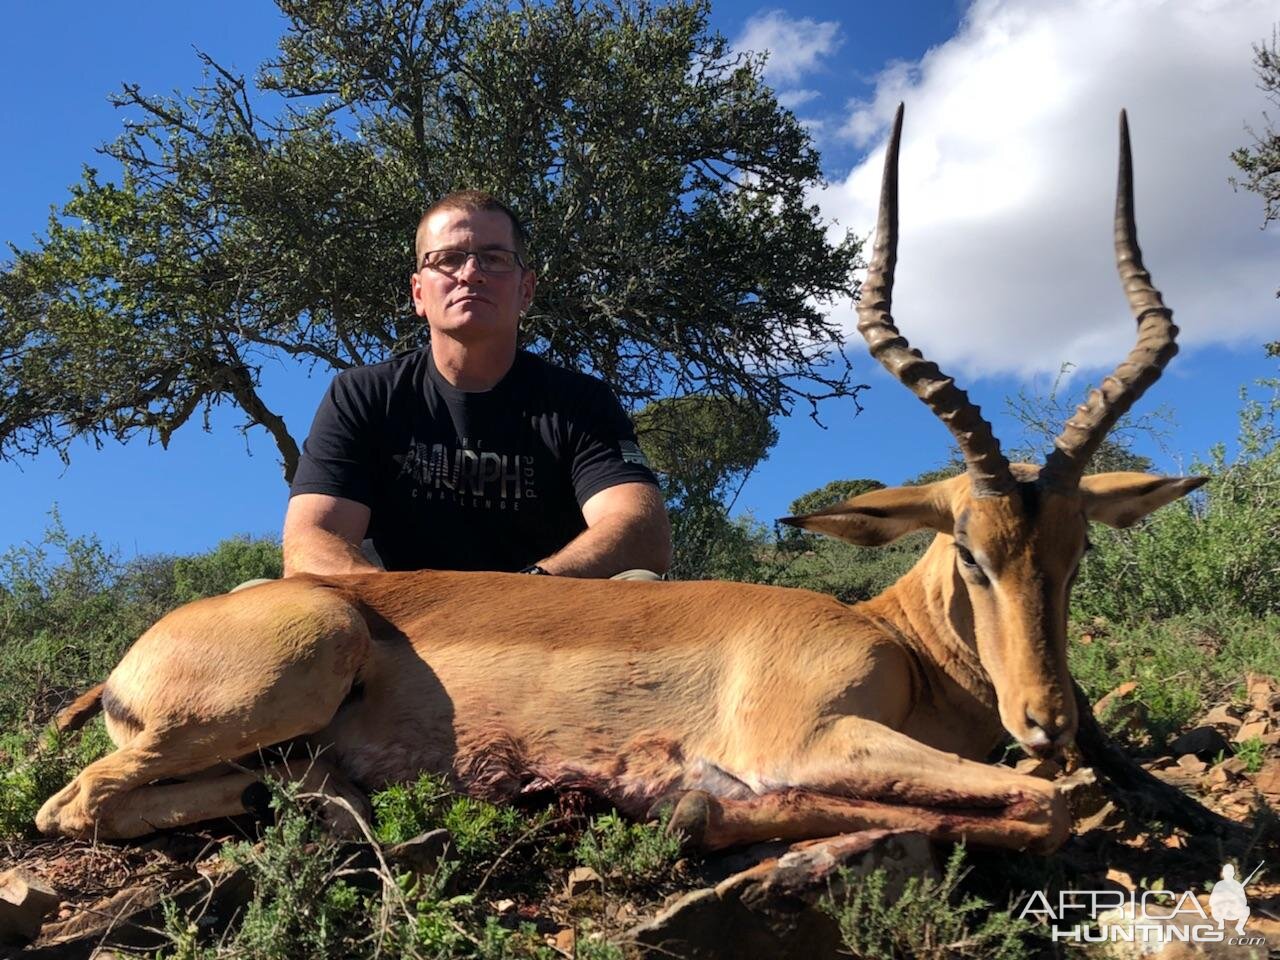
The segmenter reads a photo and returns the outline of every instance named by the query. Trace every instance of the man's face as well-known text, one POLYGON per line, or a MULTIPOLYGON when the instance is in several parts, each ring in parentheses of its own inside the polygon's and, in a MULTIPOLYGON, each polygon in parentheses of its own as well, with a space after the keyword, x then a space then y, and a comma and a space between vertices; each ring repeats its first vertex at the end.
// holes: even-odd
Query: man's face
POLYGON ((478 251, 495 249, 514 250, 513 224, 501 211, 471 211, 446 209, 435 212, 422 226, 417 236, 418 268, 411 277, 411 292, 416 314, 427 320, 433 335, 442 334, 464 341, 513 340, 520 315, 532 301, 535 283, 533 271, 517 268, 511 273, 484 273, 475 258, 468 258, 463 267, 451 275, 433 268, 421 266, 423 253, 440 250, 478 251))

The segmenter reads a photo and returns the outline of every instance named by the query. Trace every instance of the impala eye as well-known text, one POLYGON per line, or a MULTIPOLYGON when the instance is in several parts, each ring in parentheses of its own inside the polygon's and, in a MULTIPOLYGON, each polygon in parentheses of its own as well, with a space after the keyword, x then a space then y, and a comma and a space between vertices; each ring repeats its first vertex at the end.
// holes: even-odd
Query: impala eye
POLYGON ((985 585, 989 582, 985 573, 977 562, 971 551, 966 547, 957 543, 955 547, 961 568, 966 576, 980 585, 985 585))

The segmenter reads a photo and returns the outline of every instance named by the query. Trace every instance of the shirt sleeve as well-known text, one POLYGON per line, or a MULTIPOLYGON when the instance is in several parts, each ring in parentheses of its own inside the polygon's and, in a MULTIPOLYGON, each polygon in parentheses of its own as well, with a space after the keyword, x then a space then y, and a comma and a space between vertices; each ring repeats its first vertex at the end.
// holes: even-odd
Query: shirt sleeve
POLYGON ((593 381, 591 388, 585 391, 570 428, 572 457, 570 471, 576 498, 580 507, 599 491, 622 483, 641 482, 657 486, 657 480, 637 442, 634 427, 618 400, 603 382, 593 381))
POLYGON ((367 506, 372 506, 372 470, 376 460, 371 440, 377 430, 370 421, 371 399, 362 393, 353 377, 339 374, 331 384, 316 413, 291 486, 290 496, 306 493, 320 493, 357 501, 367 506))

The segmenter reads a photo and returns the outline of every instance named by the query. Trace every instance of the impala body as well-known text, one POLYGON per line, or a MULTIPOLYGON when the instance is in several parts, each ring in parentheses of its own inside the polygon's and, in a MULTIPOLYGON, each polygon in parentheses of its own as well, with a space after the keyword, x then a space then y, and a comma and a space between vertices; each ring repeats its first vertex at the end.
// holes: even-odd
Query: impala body
MULTIPOLYGON (((1128 473, 1083 476, 1084 465, 1109 428, 1173 356, 1175 327, 1143 269, 1134 238, 1125 132, 1116 239, 1121 275, 1139 323, 1139 345, 1068 423, 1044 467, 1008 463, 975 405, 899 335, 888 313, 896 244, 896 161, 900 114, 888 156, 876 248, 860 306, 860 327, 875 355, 948 424, 968 462, 966 474, 933 484, 875 491, 789 523, 867 546, 886 543, 914 530, 933 529, 938 536, 916 566, 882 595, 851 607, 812 592, 741 584, 592 581, 437 571, 333 577, 298 576, 190 604, 169 614, 138 640, 105 683, 74 704, 63 721, 74 725, 101 703, 117 750, 87 768, 39 811, 38 826, 48 833, 121 837, 243 811, 256 775, 218 765, 303 736, 323 752, 302 776, 320 792, 367 811, 360 791, 438 770, 472 793, 499 799, 547 788, 588 790, 636 817, 674 801, 672 824, 707 849, 773 837, 799 839, 874 827, 909 827, 939 838, 1048 851, 1069 834, 1065 806, 1052 784, 980 763, 1006 731, 1034 753, 1059 750, 1073 738, 1078 720, 1065 656, 1068 598, 1092 520, 1124 527, 1203 481, 1128 473)), ((328 813, 341 826, 345 805, 333 802, 328 813)))

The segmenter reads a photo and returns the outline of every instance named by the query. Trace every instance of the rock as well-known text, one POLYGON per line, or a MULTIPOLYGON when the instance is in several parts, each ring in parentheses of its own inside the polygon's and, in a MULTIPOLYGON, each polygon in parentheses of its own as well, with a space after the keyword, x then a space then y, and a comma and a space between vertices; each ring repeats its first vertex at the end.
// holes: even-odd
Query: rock
POLYGON ((1232 738, 1234 742, 1241 743, 1255 738, 1260 738, 1268 732, 1269 724, 1267 719, 1260 719, 1243 723, 1232 738))
POLYGON ((1067 776, 1056 781, 1055 785, 1065 797, 1073 821, 1077 821, 1097 813, 1107 802, 1106 794, 1093 769, 1085 767, 1077 770, 1067 776))
POLYGON ((171 900, 181 912, 200 909, 204 923, 216 926, 227 921, 247 904, 252 896, 252 882, 245 870, 224 861, 218 861, 201 876, 171 890, 163 880, 153 879, 128 886, 59 923, 46 925, 41 936, 41 949, 32 954, 33 960, 56 957, 107 957, 101 947, 130 947, 149 950, 172 945, 164 933, 164 900, 171 900))
POLYGON ((32 872, 21 868, 16 868, 0 873, 0 943, 14 944, 27 943, 36 939, 46 918, 58 908, 61 897, 32 872))
POLYGON ((1202 724, 1226 729, 1230 735, 1242 725, 1242 720, 1231 712, 1233 708, 1226 704, 1220 704, 1208 712, 1202 719, 1202 724))
POLYGON ((553 942, 556 949, 571 957, 576 956, 576 930, 570 926, 559 931, 555 934, 553 942))
POLYGON ((1169 753, 1175 756, 1193 755, 1201 761, 1212 762, 1220 755, 1230 753, 1230 746, 1225 736, 1212 725, 1201 725, 1183 734, 1169 744, 1169 753))
POLYGON ((1075 832, 1081 835, 1097 830, 1108 830, 1122 826, 1125 821, 1124 816, 1114 803, 1107 801, 1098 811, 1075 822, 1075 832))
POLYGON ((1245 678, 1246 688, 1246 697, 1253 709, 1266 712, 1270 712, 1276 709, 1277 690, 1275 682, 1268 676, 1262 674, 1248 673, 1245 678))
POLYGON ((384 855, 388 862, 405 868, 416 874, 433 874, 437 869, 446 852, 452 845, 452 837, 447 829, 437 828, 386 849, 384 855))
POLYGON ((580 866, 570 871, 566 885, 566 892, 569 897, 574 897, 593 892, 597 893, 603 891, 603 880, 597 872, 590 867, 580 866))
POLYGON ((1209 770, 1205 777, 1204 782, 1206 786, 1215 789, 1220 789, 1230 784, 1238 775, 1231 772, 1226 768, 1226 762, 1215 766, 1209 770))
POLYGON ((886 871, 887 897, 899 897, 909 877, 927 875, 936 879, 938 871, 931 843, 921 834, 908 831, 873 830, 844 836, 795 844, 787 853, 731 876, 717 885, 683 895, 654 918, 630 930, 627 939, 647 956, 676 956, 690 960, 722 960, 749 956, 753 960, 788 960, 795 957, 817 960, 847 957, 835 919, 813 906, 829 893, 838 899, 842 892, 841 869, 858 878, 880 867, 886 871))
POLYGON ((1028 757, 1018 761, 1015 765, 1015 771, 1021 774, 1045 780, 1053 780, 1062 773, 1062 767, 1052 759, 1028 757))
POLYGON ((1189 773, 1196 774, 1203 773, 1209 765, 1192 753, 1186 753, 1178 758, 1177 765, 1180 769, 1189 773))
POLYGON ((1122 700, 1134 692, 1137 688, 1137 681, 1128 681, 1121 684, 1106 694, 1095 703, 1093 710, 1095 717, 1101 720, 1122 700))
POLYGON ((1280 760, 1271 759, 1265 762, 1262 768, 1254 778, 1254 784, 1257 790, 1269 796, 1280 796, 1280 760))

